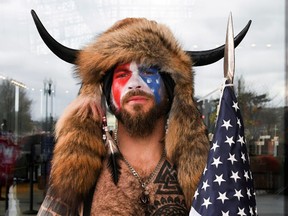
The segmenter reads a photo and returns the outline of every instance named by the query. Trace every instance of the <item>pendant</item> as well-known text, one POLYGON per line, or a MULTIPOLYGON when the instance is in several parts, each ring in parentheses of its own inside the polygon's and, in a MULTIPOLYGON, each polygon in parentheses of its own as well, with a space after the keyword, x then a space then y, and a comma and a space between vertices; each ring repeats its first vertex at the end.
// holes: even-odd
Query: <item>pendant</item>
POLYGON ((146 190, 145 189, 142 193, 142 196, 141 194, 140 199, 141 203, 145 205, 149 203, 149 192, 146 190))

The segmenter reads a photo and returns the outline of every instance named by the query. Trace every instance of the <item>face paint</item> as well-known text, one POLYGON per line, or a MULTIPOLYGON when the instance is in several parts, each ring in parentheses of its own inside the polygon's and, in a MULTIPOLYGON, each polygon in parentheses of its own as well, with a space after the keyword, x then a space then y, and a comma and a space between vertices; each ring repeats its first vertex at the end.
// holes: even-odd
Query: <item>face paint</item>
POLYGON ((164 85, 161 77, 159 73, 159 69, 155 67, 150 67, 140 66, 139 69, 140 73, 139 74, 140 76, 149 87, 151 90, 155 98, 157 104, 159 104, 161 102, 163 94, 163 87, 164 85))
POLYGON ((140 65, 138 65, 134 62, 132 62, 127 64, 123 64, 116 67, 114 71, 112 84, 111 95, 112 101, 116 109, 121 109, 121 101, 126 94, 131 91, 140 90, 148 94, 153 95, 157 104, 161 102, 165 91, 165 88, 161 77, 159 71, 156 67, 147 67, 140 65))

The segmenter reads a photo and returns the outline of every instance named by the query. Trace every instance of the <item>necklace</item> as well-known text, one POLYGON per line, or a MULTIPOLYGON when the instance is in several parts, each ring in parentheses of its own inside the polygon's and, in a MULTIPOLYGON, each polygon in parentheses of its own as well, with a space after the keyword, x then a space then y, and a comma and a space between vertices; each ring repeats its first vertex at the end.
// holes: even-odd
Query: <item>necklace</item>
POLYGON ((145 205, 149 203, 149 192, 147 189, 148 184, 150 183, 153 178, 158 172, 162 163, 162 161, 165 159, 166 153, 164 149, 163 152, 159 161, 152 173, 149 176, 146 181, 143 181, 139 174, 136 171, 122 154, 124 161, 128 167, 131 172, 133 176, 137 178, 140 184, 142 189, 142 193, 140 197, 140 199, 141 203, 145 205))
MULTIPOLYGON (((143 205, 147 205, 149 202, 149 192, 147 189, 148 184, 152 181, 153 177, 157 174, 163 161, 165 160, 166 154, 165 147, 158 163, 153 171, 149 176, 146 181, 143 181, 139 174, 137 172, 127 160, 120 151, 118 152, 120 152, 125 163, 134 177, 138 180, 140 184, 142 189, 142 193, 140 196, 140 201, 143 205)), ((116 128, 114 131, 114 140, 119 150, 118 142, 118 131, 116 128)))

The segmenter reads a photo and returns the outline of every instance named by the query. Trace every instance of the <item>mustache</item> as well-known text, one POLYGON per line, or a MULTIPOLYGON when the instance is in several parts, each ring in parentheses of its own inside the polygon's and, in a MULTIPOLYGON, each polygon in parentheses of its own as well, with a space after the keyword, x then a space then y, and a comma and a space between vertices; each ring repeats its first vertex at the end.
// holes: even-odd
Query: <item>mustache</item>
POLYGON ((154 96, 153 95, 148 93, 141 90, 133 90, 131 91, 130 91, 123 97, 122 102, 125 103, 129 100, 130 97, 135 96, 142 96, 152 99, 154 99, 154 96))

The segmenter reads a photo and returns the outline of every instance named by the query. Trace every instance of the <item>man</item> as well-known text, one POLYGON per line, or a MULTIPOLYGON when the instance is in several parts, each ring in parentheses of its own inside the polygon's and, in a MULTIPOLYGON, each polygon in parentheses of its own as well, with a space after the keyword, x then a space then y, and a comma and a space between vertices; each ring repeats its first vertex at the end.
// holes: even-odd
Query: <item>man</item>
POLYGON ((121 169, 121 174, 117 187, 113 182, 107 167, 104 167, 97 183, 92 206, 92 215, 147 215, 160 214, 187 215, 187 209, 182 191, 177 181, 176 171, 166 157, 164 140, 165 136, 165 126, 167 119, 166 115, 169 102, 163 81, 158 68, 140 65, 135 62, 118 65, 114 70, 112 81, 111 94, 111 108, 119 121, 117 131, 115 135, 116 142, 123 158, 120 163, 121 169))
POLYGON ((52 38, 41 23, 33 10, 33 17, 40 34, 44 41, 55 54, 65 61, 76 64, 78 76, 81 80, 82 86, 79 96, 71 103, 57 123, 56 128, 57 143, 55 147, 50 178, 50 186, 38 215, 76 215, 77 213, 85 215, 187 215, 191 205, 194 192, 206 162, 209 144, 205 128, 193 97, 194 92, 193 85, 192 65, 203 65, 211 63, 223 57, 222 48, 202 53, 191 53, 183 51, 170 30, 164 25, 141 18, 129 18, 119 21, 97 38, 93 43, 82 50, 74 50, 63 46, 52 38), (106 109, 105 100, 111 112, 118 118, 118 124, 113 142, 108 132, 106 125, 106 109), (102 140, 103 134, 103 127, 105 131, 106 149, 102 140), (190 56, 197 60, 193 64, 190 56))

